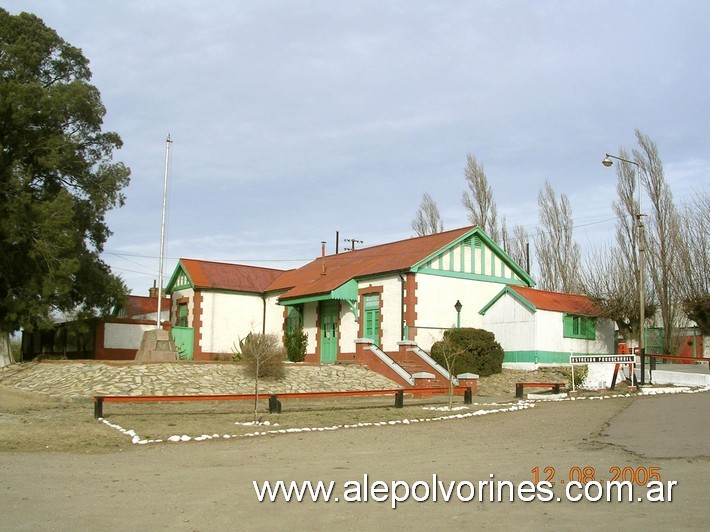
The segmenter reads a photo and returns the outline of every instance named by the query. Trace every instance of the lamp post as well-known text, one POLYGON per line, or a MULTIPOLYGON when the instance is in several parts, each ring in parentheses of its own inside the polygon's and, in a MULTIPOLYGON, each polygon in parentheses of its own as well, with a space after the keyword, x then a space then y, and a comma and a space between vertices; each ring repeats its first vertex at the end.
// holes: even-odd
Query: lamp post
MULTIPOLYGON (((612 159, 635 165, 637 169, 638 211, 636 215, 637 225, 638 250, 639 259, 638 272, 639 294, 639 352, 641 359, 641 382, 643 385, 645 378, 645 341, 644 334, 645 330, 644 271, 644 227, 642 219, 641 198, 641 167, 637 162, 612 155, 606 153, 602 163, 606 167, 610 167, 613 163, 612 159)), ((633 375, 630 383, 633 385, 633 375)))
POLYGON ((457 301, 454 306, 455 309, 457 313, 457 328, 461 328, 461 315, 460 315, 462 307, 460 300, 457 300, 457 301))

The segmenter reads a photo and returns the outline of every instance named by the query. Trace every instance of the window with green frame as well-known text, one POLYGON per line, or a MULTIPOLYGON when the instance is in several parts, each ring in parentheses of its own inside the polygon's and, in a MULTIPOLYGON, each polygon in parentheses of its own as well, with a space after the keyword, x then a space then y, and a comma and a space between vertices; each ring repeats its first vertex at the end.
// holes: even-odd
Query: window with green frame
POLYGON ((571 338, 593 340, 596 338, 596 318, 584 316, 565 314, 563 317, 563 336, 566 338, 571 338))
POLYGON ((289 307, 287 319, 287 332, 292 332, 298 328, 302 328, 303 324, 303 308, 301 304, 297 306, 289 307))
POLYGON ((374 293, 372 294, 366 294, 363 296, 364 318, 364 337, 372 340, 374 344, 379 346, 380 318, 380 298, 379 293, 374 293))
POLYGON ((179 327, 187 327, 188 313, 188 308, 187 303, 178 303, 178 317, 176 325, 179 327))

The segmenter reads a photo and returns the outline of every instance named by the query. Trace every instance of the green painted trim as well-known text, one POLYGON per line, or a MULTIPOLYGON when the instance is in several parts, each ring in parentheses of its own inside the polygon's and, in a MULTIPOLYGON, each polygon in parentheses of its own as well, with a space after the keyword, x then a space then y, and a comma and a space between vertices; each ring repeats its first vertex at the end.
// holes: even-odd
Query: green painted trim
POLYGON ((420 274, 424 274, 445 277, 492 282, 503 284, 510 284, 522 286, 529 286, 519 279, 507 279, 478 274, 455 272, 425 268, 417 272, 420 274))
POLYGON ((503 362, 506 363, 549 363, 569 365, 569 359, 570 355, 594 356, 607 355, 611 353, 595 353, 557 352, 536 350, 506 351, 503 362))
POLYGON ((535 306, 509 286, 505 286, 496 296, 480 310, 479 309, 479 314, 483 315, 501 298, 508 293, 512 297, 528 310, 534 313, 537 309, 535 306))
POLYGON ((175 268, 167 285, 165 289, 166 294, 172 293, 173 290, 181 289, 186 288, 190 288, 194 289, 194 283, 186 270, 180 261, 179 261, 175 268), (185 285, 176 286, 174 285, 180 272, 184 274, 188 280, 189 284, 185 285))
POLYGON ((329 292, 308 296, 287 299, 282 301, 280 299, 277 304, 284 306, 290 306, 307 303, 330 300, 338 301, 343 300, 352 305, 350 302, 356 302, 358 297, 358 284, 356 280, 352 279, 337 288, 329 292))
POLYGON ((293 306, 293 305, 309 303, 333 299, 330 297, 330 293, 325 293, 316 295, 293 298, 283 301, 278 301, 278 304, 284 306, 293 306))
POLYGON ((357 301, 358 297, 358 281, 352 279, 330 292, 333 299, 353 301, 357 301))
MULTIPOLYGON (((528 273, 513 261, 508 254, 503 251, 488 235, 477 227, 475 227, 459 237, 442 248, 431 254, 412 266, 411 271, 416 273, 428 266, 429 262, 437 258, 441 259, 442 254, 474 237, 478 237, 482 244, 482 259, 485 259, 485 248, 488 247, 493 254, 498 256, 508 267, 512 269, 521 281, 521 285, 532 287, 536 284, 528 273)), ((472 262, 475 262, 475 251, 472 255, 472 262)), ((485 276, 485 270, 481 269, 481 275, 485 276)), ((485 268, 485 262, 484 260, 481 268, 485 268)), ((476 268, 471 268, 474 273, 476 268)))

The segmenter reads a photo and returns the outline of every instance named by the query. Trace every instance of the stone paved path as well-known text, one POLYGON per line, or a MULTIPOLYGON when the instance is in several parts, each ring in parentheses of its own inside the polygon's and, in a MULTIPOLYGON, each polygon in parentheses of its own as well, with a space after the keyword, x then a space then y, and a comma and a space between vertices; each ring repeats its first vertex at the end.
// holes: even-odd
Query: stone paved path
MULTIPOLYGON (((89 399, 95 395, 199 395, 253 393, 254 381, 244 375, 243 367, 235 364, 163 363, 146 364, 75 361, 47 361, 11 365, 0 370, 0 384, 64 399, 77 400, 89 399)), ((278 381, 260 380, 260 393, 282 393, 289 392, 394 389, 401 387, 392 381, 361 366, 305 366, 288 364, 284 378, 278 381)))

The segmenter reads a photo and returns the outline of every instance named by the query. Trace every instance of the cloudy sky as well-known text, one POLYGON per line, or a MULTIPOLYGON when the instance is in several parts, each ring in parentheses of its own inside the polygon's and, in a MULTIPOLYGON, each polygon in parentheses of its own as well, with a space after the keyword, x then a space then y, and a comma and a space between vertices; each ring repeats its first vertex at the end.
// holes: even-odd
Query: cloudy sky
POLYGON ((466 155, 471 152, 484 166, 500 211, 511 225, 520 224, 533 234, 538 230, 536 198, 546 180, 571 199, 577 238, 584 250, 612 237, 616 172, 599 164, 605 153, 634 148, 637 128, 656 141, 676 200, 681 204, 710 182, 710 3, 703 0, 577 1, 233 1, 2 0, 1 5, 11 13, 32 12, 85 54, 107 110, 105 129, 120 133, 125 145, 115 156, 133 170, 126 205, 107 218, 113 233, 103 257, 136 294, 145 294, 157 277, 166 135, 172 136, 165 273, 168 278, 180 257, 247 263, 285 269, 298 266, 319 255, 321 240, 334 252, 336 236, 363 240, 366 246, 412 237, 411 223, 424 191, 433 195, 448 230, 469 224, 461 200, 466 155))

